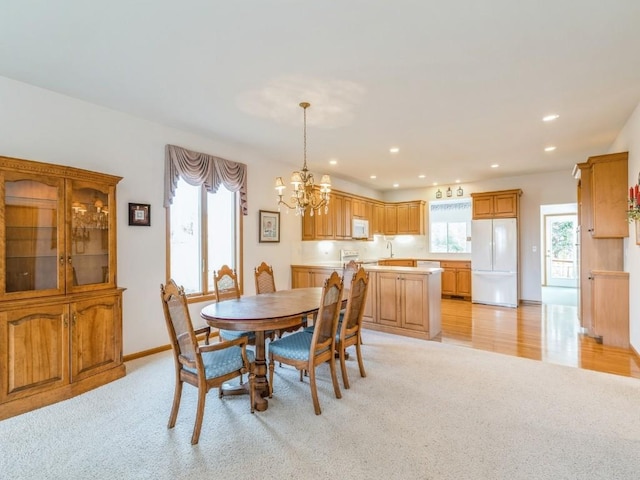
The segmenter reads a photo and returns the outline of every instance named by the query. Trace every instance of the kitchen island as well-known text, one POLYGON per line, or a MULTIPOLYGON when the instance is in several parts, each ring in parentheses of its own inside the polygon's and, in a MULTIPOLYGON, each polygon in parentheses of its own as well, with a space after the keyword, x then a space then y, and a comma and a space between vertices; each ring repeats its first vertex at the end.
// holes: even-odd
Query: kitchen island
MULTIPOLYGON (((441 278, 442 268, 384 266, 364 264, 364 268, 369 274, 369 285, 363 323, 364 328, 424 339, 435 339, 441 332, 441 278)), ((292 288, 299 288, 321 286, 333 271, 342 272, 341 264, 331 264, 319 263, 291 266, 292 288)))

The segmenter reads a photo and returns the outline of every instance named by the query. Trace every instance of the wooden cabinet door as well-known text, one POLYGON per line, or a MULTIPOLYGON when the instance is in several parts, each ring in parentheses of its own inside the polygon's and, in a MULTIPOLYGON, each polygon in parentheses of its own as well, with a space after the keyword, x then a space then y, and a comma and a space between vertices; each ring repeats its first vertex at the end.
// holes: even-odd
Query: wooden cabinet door
POLYGON ((345 217, 344 202, 345 198, 341 195, 332 195, 330 206, 333 212, 335 227, 334 237, 337 239, 341 239, 345 238, 346 234, 345 225, 345 217))
POLYGON ((442 294, 449 295, 456 295, 457 278, 456 277, 456 268, 445 268, 441 275, 442 294))
POLYGON ((385 208, 383 204, 374 203, 372 209, 373 207, 373 226, 372 230, 374 234, 383 234, 385 226, 385 208))
POLYGON ((493 201, 493 216, 496 217, 511 218, 517 216, 517 204, 518 198, 516 192, 510 192, 512 193, 498 194, 495 195, 493 201))
POLYGON ((593 334, 601 339, 603 344, 628 349, 629 345, 629 272, 592 271, 592 285, 593 334))
POLYGON ((457 294, 462 296, 469 297, 471 296, 471 269, 458 269, 456 277, 456 286, 457 294))
POLYGON ((397 229, 396 234, 407 234, 410 232, 409 219, 409 204, 400 204, 396 206, 397 229))
POLYGON ((377 305, 376 299, 377 299, 377 272, 369 272, 369 282, 367 288, 364 313, 363 316, 363 321, 368 322, 374 322, 377 305))
POLYGON ((2 382, 0 392, 0 403, 21 398, 65 386, 69 383, 69 344, 68 311, 67 305, 38 306, 0 312, 0 381, 2 382))
POLYGON ((328 213, 324 213, 324 209, 321 211, 313 211, 313 218, 315 218, 315 239, 331 239, 335 238, 334 233, 334 224, 335 210, 330 207, 328 213))
POLYGON ((611 156, 612 161, 605 161, 593 164, 591 179, 593 217, 592 232, 593 238, 623 238, 629 236, 629 228, 626 213, 628 206, 628 197, 627 179, 628 169, 626 153, 624 156, 611 156))
POLYGON ((291 282, 292 288, 307 288, 311 286, 310 281, 310 273, 308 268, 300 267, 292 267, 291 272, 291 282))
POLYGON ((122 362, 121 327, 120 295, 88 299, 71 304, 71 381, 74 382, 114 367, 122 362))
POLYGON ((493 195, 476 195, 472 197, 472 205, 473 219, 492 218, 493 216, 493 195))
POLYGON ((377 272, 377 276, 378 280, 377 285, 378 299, 377 303, 378 317, 378 323, 389 326, 399 326, 400 324, 398 300, 400 296, 398 275, 394 273, 381 272, 377 272))
POLYGON ((307 210, 302 218, 302 241, 315 240, 315 217, 311 217, 309 211, 307 210))
POLYGON ((416 275, 404 274, 400 277, 401 287, 401 296, 400 300, 401 312, 401 319, 400 326, 406 329, 424 332, 428 330, 428 313, 425 309, 425 305, 428 305, 426 279, 424 275, 416 275))
POLYGON ((326 280, 331 276, 332 270, 330 269, 315 269, 310 271, 310 287, 323 287, 326 280))
POLYGON ((398 233, 397 214, 397 205, 384 205, 384 235, 394 235, 398 233))

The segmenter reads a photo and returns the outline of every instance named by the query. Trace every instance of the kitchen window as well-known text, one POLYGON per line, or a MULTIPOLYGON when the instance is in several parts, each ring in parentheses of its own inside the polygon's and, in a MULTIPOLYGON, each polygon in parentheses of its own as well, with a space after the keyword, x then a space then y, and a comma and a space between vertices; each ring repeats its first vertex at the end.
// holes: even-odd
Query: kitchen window
POLYGON ((429 227, 430 249, 430 253, 467 253, 471 252, 471 232, 472 204, 470 198, 461 199, 435 201, 429 202, 429 227))
POLYGON ((169 210, 168 229, 169 272, 167 278, 173 278, 178 285, 182 285, 189 296, 214 295, 213 273, 225 264, 235 269, 241 283, 241 274, 237 259, 240 258, 241 218, 237 192, 231 192, 223 186, 219 187, 216 193, 207 193, 203 186, 192 186, 180 178, 169 210))

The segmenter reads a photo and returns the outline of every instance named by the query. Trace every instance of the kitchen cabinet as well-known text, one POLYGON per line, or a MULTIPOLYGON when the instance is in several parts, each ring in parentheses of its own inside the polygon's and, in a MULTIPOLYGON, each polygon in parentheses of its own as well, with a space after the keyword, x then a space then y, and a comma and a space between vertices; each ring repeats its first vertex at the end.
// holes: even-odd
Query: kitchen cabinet
POLYGON ((291 269, 291 280, 292 288, 297 288, 320 287, 324 286, 324 282, 328 279, 333 271, 342 272, 342 268, 322 267, 292 266, 291 269))
POLYGON ((471 193, 472 201, 472 219, 508 218, 519 217, 519 198, 522 193, 519 189, 500 191, 476 193, 471 193))
POLYGON ((385 204, 384 211, 385 218, 383 234, 387 235, 421 235, 425 233, 425 220, 426 212, 425 208, 426 202, 422 201, 414 201, 412 202, 406 202, 391 204, 385 204))
POLYGON ((334 215, 335 229, 335 239, 347 239, 351 238, 352 232, 352 199, 343 195, 336 195, 332 200, 333 205, 331 206, 334 215))
POLYGON ((440 312, 440 274, 428 275, 417 273, 395 272, 391 271, 385 272, 379 271, 375 273, 377 296, 377 316, 374 323, 380 326, 382 330, 394 333, 408 334, 412 333, 419 337, 431 339, 440 333, 441 329, 440 312))
MULTIPOLYGON (((363 320, 365 328, 430 340, 441 333, 441 276, 439 271, 435 273, 416 270, 416 273, 408 272, 406 267, 365 266, 365 270, 369 273, 369 284, 363 320)), ((333 271, 341 272, 342 268, 317 266, 291 265, 292 288, 321 287, 333 271)))
POLYGON ((375 234, 384 234, 385 220, 385 208, 384 204, 380 203, 372 203, 372 221, 370 227, 370 233, 375 234))
POLYGON ((605 271, 593 270, 591 274, 592 287, 593 335, 605 345, 623 348, 629 348, 629 273, 621 271, 605 271))
POLYGON ((629 226, 626 214, 628 207, 628 152, 620 153, 590 157, 586 163, 577 165, 574 171, 574 177, 578 171, 580 176, 587 172, 589 186, 581 181, 583 188, 587 187, 589 191, 588 206, 590 213, 585 219, 589 222, 584 225, 593 238, 624 238, 629 236, 629 226))
POLYGON ((369 221, 369 239, 373 239, 373 234, 397 235, 425 235, 426 202, 420 201, 389 203, 370 201, 364 198, 332 190, 328 214, 315 212, 306 211, 302 219, 301 237, 303 241, 318 240, 347 240, 352 238, 352 218, 361 218, 369 221))
POLYGON ((626 220, 627 200, 627 170, 628 152, 590 157, 587 162, 577 164, 572 172, 577 180, 578 218, 578 235, 579 285, 578 314, 581 325, 589 335, 597 336, 594 303, 594 296, 600 293, 595 291, 592 272, 597 271, 622 272, 624 267, 624 237, 628 235, 629 226, 626 220), (606 189, 612 189, 608 193, 617 200, 607 201, 603 199, 606 189))
POLYGON ((471 294, 471 263, 467 261, 441 261, 439 265, 443 268, 442 277, 442 296, 459 296, 470 300, 471 294))
POLYGON ((426 214, 424 201, 414 201, 416 202, 401 203, 397 205, 397 234, 408 234, 419 235, 425 233, 425 218, 426 214))
POLYGON ((5 418, 67 398, 123 376, 125 369, 122 359, 122 289, 116 286, 116 205, 115 190, 119 177, 67 167, 4 157, 0 157, 0 250, 0 347, 0 419, 5 418))

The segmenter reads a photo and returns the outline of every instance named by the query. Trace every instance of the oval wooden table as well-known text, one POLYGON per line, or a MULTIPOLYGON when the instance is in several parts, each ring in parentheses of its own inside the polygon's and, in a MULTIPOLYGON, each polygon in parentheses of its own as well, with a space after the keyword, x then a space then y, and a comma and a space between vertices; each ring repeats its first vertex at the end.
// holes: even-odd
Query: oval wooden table
POLYGON ((210 326, 221 329, 247 331, 255 331, 256 335, 255 346, 255 357, 254 408, 259 411, 265 411, 268 407, 268 401, 264 397, 268 396, 269 390, 267 375, 267 370, 265 340, 265 331, 283 329, 294 326, 301 323, 301 318, 314 313, 319 310, 322 293, 322 287, 290 289, 270 293, 244 297, 206 305, 201 312, 201 316, 210 326))

